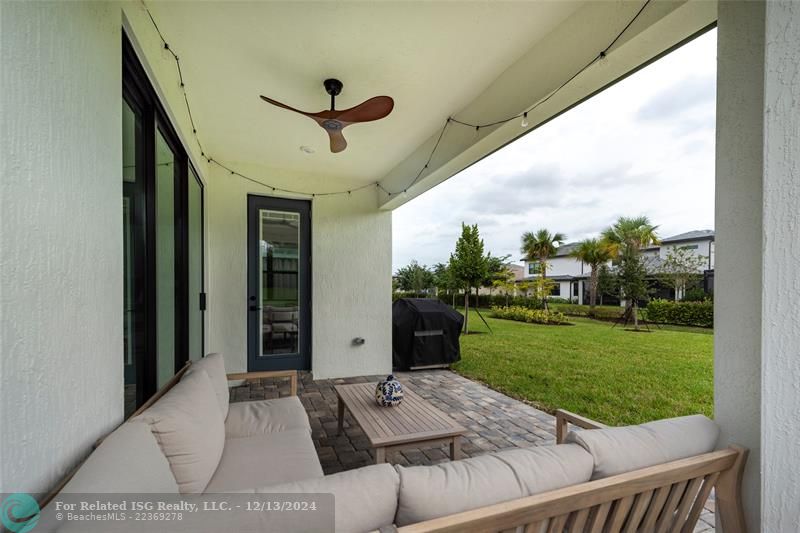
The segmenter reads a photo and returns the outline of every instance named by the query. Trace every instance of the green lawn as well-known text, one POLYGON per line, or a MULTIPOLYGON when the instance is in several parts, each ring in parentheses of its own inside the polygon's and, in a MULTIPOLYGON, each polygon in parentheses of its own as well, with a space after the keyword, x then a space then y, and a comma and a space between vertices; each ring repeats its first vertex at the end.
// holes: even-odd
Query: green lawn
POLYGON ((688 328, 653 329, 652 333, 637 333, 611 327, 611 323, 570 317, 575 326, 553 326, 530 324, 489 318, 489 310, 481 311, 495 333, 490 334, 475 312, 470 312, 470 330, 480 332, 461 337, 462 360, 453 367, 460 374, 482 382, 508 395, 525 400, 546 411, 563 408, 611 425, 633 424, 656 419, 696 413, 713 414, 713 336, 710 331, 688 328))

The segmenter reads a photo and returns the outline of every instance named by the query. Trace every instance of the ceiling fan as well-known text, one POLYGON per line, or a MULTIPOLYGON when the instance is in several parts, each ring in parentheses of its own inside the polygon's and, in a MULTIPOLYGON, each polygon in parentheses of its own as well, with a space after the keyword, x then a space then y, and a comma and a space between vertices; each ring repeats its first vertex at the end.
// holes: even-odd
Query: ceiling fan
POLYGON ((323 82, 326 91, 331 97, 331 109, 314 113, 302 111, 262 95, 260 97, 265 101, 274 105, 306 116, 312 119, 328 133, 330 140, 330 148, 333 153, 341 152, 347 147, 347 143, 342 134, 342 130, 351 124, 374 121, 384 118, 390 114, 394 105, 393 99, 388 96, 378 96, 371 98, 352 108, 341 110, 335 110, 335 97, 340 94, 343 86, 342 82, 336 79, 327 79, 323 82))

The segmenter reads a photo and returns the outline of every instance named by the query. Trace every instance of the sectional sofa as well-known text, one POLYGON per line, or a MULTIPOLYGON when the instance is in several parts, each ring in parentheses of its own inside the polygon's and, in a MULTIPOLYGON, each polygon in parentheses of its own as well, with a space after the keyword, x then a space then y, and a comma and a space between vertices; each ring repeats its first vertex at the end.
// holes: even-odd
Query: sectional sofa
MULTIPOLYGON (((716 423, 700 414, 628 427, 604 428, 576 416, 559 416, 559 445, 509 450, 437 465, 404 467, 379 464, 325 476, 318 460, 305 410, 296 396, 272 400, 229 403, 228 381, 222 356, 213 354, 190 366, 167 391, 105 438, 60 493, 253 494, 334 494, 335 516, 330 528, 338 532, 391 531, 476 531, 516 529, 527 531, 663 530, 690 531, 712 487, 717 487, 717 501, 728 531, 743 531, 738 484, 747 452, 737 448, 714 451, 719 433, 716 423), (566 431, 569 422, 596 430, 566 431)), ((266 515, 246 523, 222 517, 160 525, 159 531, 271 531, 287 529, 266 515)), ((114 524, 114 531, 140 531, 135 524, 114 524)), ((293 531, 315 530, 301 520, 287 528, 293 531)))

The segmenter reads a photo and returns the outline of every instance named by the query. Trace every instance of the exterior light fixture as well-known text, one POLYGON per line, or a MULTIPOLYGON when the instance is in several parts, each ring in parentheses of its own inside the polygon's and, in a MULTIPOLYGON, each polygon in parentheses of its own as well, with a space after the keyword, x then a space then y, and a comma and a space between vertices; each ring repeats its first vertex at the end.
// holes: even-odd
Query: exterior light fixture
POLYGON ((528 127, 529 123, 527 119, 527 111, 523 113, 523 116, 520 125, 523 129, 528 127))

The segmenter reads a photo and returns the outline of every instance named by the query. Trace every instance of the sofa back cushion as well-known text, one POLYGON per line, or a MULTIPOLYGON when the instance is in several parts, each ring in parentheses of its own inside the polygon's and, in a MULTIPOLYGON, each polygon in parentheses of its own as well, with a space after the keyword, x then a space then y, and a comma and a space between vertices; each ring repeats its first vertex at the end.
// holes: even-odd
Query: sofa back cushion
POLYGON ((524 449, 515 449, 432 466, 396 467, 400 477, 400 488, 396 524, 402 526, 556 489, 588 481, 592 472, 592 457, 578 445, 559 445, 524 449))
POLYGON ((577 444, 592 455, 594 462, 592 479, 599 479, 712 451, 715 447, 719 434, 719 428, 713 421, 702 415, 686 416, 649 422, 641 425, 569 432, 566 442, 577 444))
POLYGON ((104 439, 100 445, 88 458, 61 491, 67 493, 178 493, 178 487, 167 460, 160 448, 147 423, 132 421, 123 424, 104 439))
POLYGON ((400 480, 398 474, 392 466, 387 464, 380 464, 363 467, 318 478, 275 485, 253 490, 257 494, 316 493, 332 493, 334 497, 335 513, 335 532, 340 533, 359 533, 378 530, 383 527, 392 525, 396 515, 400 480))
POLYGON ((216 353, 212 353, 191 364, 186 374, 201 370, 205 371, 211 381, 213 387, 217 398, 222 415, 223 420, 227 417, 229 406, 229 392, 227 376, 224 364, 224 358, 222 354, 216 353))
POLYGON ((145 422, 150 425, 151 430, 168 462, 181 493, 202 493, 213 475, 221 458, 225 440, 224 423, 214 389, 206 371, 196 371, 184 375, 180 381, 152 406, 134 419, 145 422))

